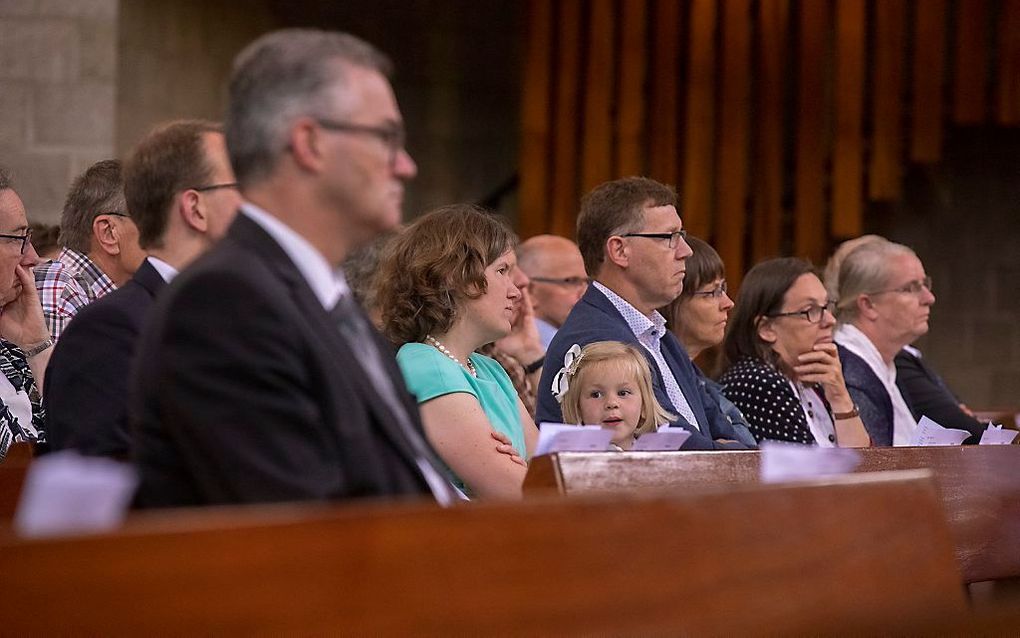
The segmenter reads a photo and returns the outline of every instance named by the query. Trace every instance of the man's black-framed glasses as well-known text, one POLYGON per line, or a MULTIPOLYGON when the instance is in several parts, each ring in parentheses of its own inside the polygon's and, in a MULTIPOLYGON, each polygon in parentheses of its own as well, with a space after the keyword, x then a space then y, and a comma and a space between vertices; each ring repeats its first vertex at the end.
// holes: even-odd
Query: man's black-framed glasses
POLYGON ((696 296, 708 298, 717 299, 728 293, 728 283, 724 280, 710 290, 704 291, 696 291, 691 293, 692 296, 696 296))
POLYGON ((21 240, 20 254, 24 254, 30 241, 31 241, 32 233, 31 229, 26 229, 25 234, 21 235, 5 234, 0 234, 0 238, 14 240, 21 240))
POLYGON ((651 233, 635 232, 622 234, 621 237, 639 237, 668 240, 668 248, 675 249, 678 245, 681 239, 686 239, 688 234, 686 230, 679 230, 669 233, 651 233))
POLYGON ((323 128, 331 131, 372 136, 381 141, 390 151, 389 165, 391 169, 395 166, 398 153, 405 148, 406 140, 406 133, 403 127, 398 125, 384 126, 375 126, 336 121, 323 118, 316 118, 316 122, 323 128))
POLYGON ((875 295, 891 293, 897 293, 919 295, 924 288, 929 292, 933 292, 933 281, 931 276, 927 276, 920 280, 913 280, 897 288, 866 293, 869 295, 875 295))
POLYGON ((824 306, 818 305, 813 305, 806 309, 798 311, 778 313, 767 315, 767 317, 772 318, 801 316, 811 323, 820 323, 826 310, 832 315, 836 307, 836 301, 832 300, 828 300, 824 306))
POLYGON ((586 277, 581 277, 574 276, 570 277, 557 278, 551 277, 529 277, 530 281, 534 282, 545 283, 572 288, 577 288, 586 287, 590 284, 590 279, 586 277))
POLYGON ((184 190, 193 190, 197 192, 207 192, 221 189, 225 189, 229 188, 234 189, 240 188, 238 182, 230 182, 226 183, 219 183, 208 185, 191 187, 184 190))

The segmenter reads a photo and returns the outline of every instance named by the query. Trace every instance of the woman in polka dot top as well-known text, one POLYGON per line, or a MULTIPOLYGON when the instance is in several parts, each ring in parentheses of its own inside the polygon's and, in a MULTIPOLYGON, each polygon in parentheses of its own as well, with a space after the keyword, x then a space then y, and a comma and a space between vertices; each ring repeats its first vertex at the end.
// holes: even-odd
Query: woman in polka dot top
POLYGON ((729 320, 724 343, 724 356, 728 367, 719 380, 725 395, 739 408, 756 438, 825 446, 864 447, 871 445, 871 440, 846 387, 833 338, 835 319, 832 314, 834 304, 827 297, 826 289, 809 262, 795 258, 766 260, 752 268, 745 278, 729 320))

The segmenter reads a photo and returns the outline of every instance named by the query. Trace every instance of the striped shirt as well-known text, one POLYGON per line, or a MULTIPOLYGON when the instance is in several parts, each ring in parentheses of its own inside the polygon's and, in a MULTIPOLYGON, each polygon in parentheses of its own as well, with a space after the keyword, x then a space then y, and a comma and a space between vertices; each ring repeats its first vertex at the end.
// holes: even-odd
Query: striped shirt
POLYGON ((65 247, 55 260, 36 266, 34 270, 35 281, 47 326, 54 341, 57 341, 69 321, 85 306, 115 289, 115 284, 99 267, 86 256, 65 247))

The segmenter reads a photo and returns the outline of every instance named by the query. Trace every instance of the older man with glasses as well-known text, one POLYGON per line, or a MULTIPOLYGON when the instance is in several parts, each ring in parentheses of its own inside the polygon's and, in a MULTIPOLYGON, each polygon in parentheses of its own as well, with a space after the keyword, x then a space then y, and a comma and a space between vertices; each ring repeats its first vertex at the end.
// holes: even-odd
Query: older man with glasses
POLYGON ((43 411, 40 398, 46 367, 52 351, 52 346, 30 270, 40 261, 30 241, 31 235, 23 202, 13 189, 9 173, 0 167, 0 462, 11 444, 17 442, 41 442, 45 440, 43 411))
POLYGON ((563 325, 571 310, 587 289, 589 281, 584 268, 584 261, 576 244, 571 240, 554 235, 540 235, 528 239, 519 245, 517 250, 518 266, 530 279, 529 291, 534 307, 535 321, 543 349, 547 348, 559 327, 563 325))

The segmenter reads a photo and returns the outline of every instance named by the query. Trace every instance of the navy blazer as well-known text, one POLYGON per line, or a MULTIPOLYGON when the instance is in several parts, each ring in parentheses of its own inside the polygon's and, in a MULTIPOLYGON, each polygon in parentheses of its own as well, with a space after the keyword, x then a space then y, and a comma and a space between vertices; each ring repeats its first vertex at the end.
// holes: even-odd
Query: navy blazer
MULTIPOLYGON (((553 339, 547 351, 542 375, 537 394, 537 422, 562 422, 562 416, 559 405, 551 391, 553 377, 561 369, 566 351, 574 344, 584 346, 595 341, 618 341, 635 345, 645 354, 651 368, 654 391, 659 402, 668 408, 672 405, 665 390, 658 366, 633 333, 623 317, 607 297, 594 286, 589 286, 553 339)), ((693 434, 684 445, 684 449, 746 449, 742 443, 716 443, 714 439, 730 439, 736 441, 738 437, 718 406, 698 381, 694 367, 679 341, 670 331, 661 340, 663 356, 694 414, 700 428, 695 428, 681 417, 672 425, 690 430, 693 434)))
POLYGON ((127 404, 130 371, 139 335, 157 294, 167 285, 156 269, 145 259, 131 280, 118 289, 83 308, 67 326, 55 348, 47 369, 44 402, 47 407, 46 425, 50 450, 74 449, 83 454, 127 459, 130 449, 127 404))
MULTIPOLYGON (((837 345, 845 383, 852 399, 859 409, 861 418, 872 440, 874 446, 893 446, 894 420, 892 402, 882 382, 864 360, 841 345, 837 345)), ((901 394, 910 409, 911 404, 909 396, 901 390, 901 394)))
MULTIPOLYGON (((412 432, 405 431, 358 361, 333 317, 325 309, 285 250, 254 221, 239 213, 224 239, 178 276, 159 297, 139 341, 129 407, 133 438, 132 452, 142 476, 137 503, 143 507, 428 495, 429 490, 419 467, 416 449, 423 449, 424 461, 439 466, 422 433, 416 402, 406 390, 394 357, 385 355, 382 362, 411 421, 412 432)), ((372 335, 382 354, 393 350, 377 332, 372 335)))

